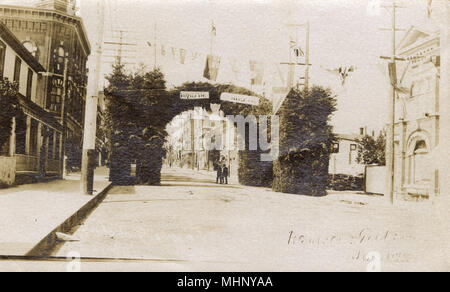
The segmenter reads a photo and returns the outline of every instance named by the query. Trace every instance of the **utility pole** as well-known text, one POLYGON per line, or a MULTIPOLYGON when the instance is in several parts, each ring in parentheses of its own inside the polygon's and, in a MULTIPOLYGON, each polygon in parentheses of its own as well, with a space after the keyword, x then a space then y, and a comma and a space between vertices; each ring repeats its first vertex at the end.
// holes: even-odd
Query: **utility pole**
POLYGON ((155 21, 154 28, 154 68, 152 69, 156 70, 157 66, 157 24, 155 21))
POLYGON ((306 26, 306 40, 305 59, 306 66, 305 69, 305 81, 304 85, 307 90, 309 87, 309 71, 310 67, 309 63, 310 59, 310 23, 311 22, 307 21, 306 26))
POLYGON ((82 160, 82 166, 81 185, 83 194, 93 195, 93 190, 94 174, 96 154, 95 146, 96 138, 96 127, 99 86, 99 82, 101 67, 102 50, 104 27, 104 0, 99 0, 98 6, 99 12, 99 18, 98 35, 96 55, 96 62, 94 70, 94 77, 90 80, 92 81, 89 85, 89 91, 86 98, 85 118, 82 160))
POLYGON ((131 41, 124 41, 124 33, 134 33, 133 31, 129 31, 121 29, 112 31, 112 33, 119 33, 119 37, 112 36, 112 39, 103 42, 103 44, 109 46, 113 46, 113 48, 105 48, 104 51, 113 51, 117 54, 109 55, 104 55, 105 58, 114 58, 114 61, 108 61, 104 62, 113 64, 117 62, 123 65, 135 65, 136 60, 137 56, 136 55, 136 51, 137 43, 135 39, 131 41), (126 60, 127 59, 133 59, 131 60, 126 60))
MULTIPOLYGON (((286 25, 289 27, 294 27, 296 28, 301 27, 305 27, 306 35, 305 61, 304 63, 298 61, 298 56, 297 54, 295 62, 292 57, 293 48, 290 40, 289 51, 289 62, 281 62, 280 64, 289 66, 287 81, 287 87, 276 88, 276 91, 284 93, 287 95, 292 88, 294 87, 295 69, 296 66, 305 66, 305 76, 300 78, 305 80, 303 84, 305 88, 309 88, 309 83, 310 61, 310 23, 308 20, 306 23, 300 24, 294 24, 290 23, 286 25)), ((278 103, 275 107, 273 111, 275 115, 281 107, 286 97, 285 95, 278 103)), ((297 30, 295 44, 298 44, 297 30)))
POLYGON ((65 158, 66 154, 67 124, 67 109, 66 105, 67 97, 67 93, 68 71, 68 57, 65 57, 64 67, 63 80, 63 88, 61 106, 61 119, 62 127, 61 140, 61 144, 60 148, 61 150, 60 161, 61 177, 64 179, 66 175, 66 169, 65 165, 66 161, 65 158))
MULTIPOLYGON (((387 154, 386 161, 387 168, 386 189, 387 193, 389 196, 391 204, 394 204, 395 197, 394 199, 395 159, 395 116, 396 94, 396 85, 391 79, 391 95, 389 98, 388 107, 388 111, 390 118, 390 122, 387 133, 386 150, 387 154)), ((397 4, 395 0, 393 0, 392 5, 382 5, 382 7, 388 8, 392 8, 391 14, 392 18, 392 27, 389 29, 382 29, 392 31, 392 50, 390 58, 391 68, 396 71, 396 63, 397 59, 396 52, 396 32, 401 30, 396 27, 396 16, 398 8, 406 8, 397 4)), ((393 74, 397 74, 394 71, 393 74)))
POLYGON ((437 164, 439 166, 438 170, 439 192, 441 197, 450 205, 450 173, 448 169, 450 160, 450 91, 449 87, 450 79, 450 0, 441 0, 440 5, 441 9, 435 12, 435 16, 438 18, 440 29, 440 82, 439 96, 440 104, 440 127, 439 138, 440 142, 438 154, 436 159, 440 159, 437 164))

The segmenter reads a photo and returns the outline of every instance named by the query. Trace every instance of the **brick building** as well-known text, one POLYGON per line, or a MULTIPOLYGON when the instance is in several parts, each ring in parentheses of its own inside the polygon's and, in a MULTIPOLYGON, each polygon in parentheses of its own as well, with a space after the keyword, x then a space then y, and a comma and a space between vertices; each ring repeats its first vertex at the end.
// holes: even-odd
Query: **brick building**
MULTIPOLYGON (((40 106, 62 124, 64 77, 63 79, 65 61, 68 61, 66 89, 66 97, 65 107, 67 127, 66 134, 67 139, 66 150, 68 168, 79 168, 81 164, 81 153, 83 133, 85 99, 86 101, 87 72, 86 63, 91 51, 90 44, 81 18, 75 16, 68 0, 38 0, 33 7, 27 7, 7 5, 0 5, 0 19, 43 67, 42 78, 42 85, 37 88, 37 95, 41 97, 40 106)), ((60 135, 54 143, 63 143, 60 135)), ((58 136, 58 132, 53 134, 58 136)))

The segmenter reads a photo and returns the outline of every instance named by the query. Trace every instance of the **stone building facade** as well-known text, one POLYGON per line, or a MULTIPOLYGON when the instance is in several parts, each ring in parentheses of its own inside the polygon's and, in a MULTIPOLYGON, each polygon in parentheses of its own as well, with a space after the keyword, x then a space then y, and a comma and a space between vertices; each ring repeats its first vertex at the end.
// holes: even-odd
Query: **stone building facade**
POLYGON ((87 89, 87 79, 88 71, 86 64, 91 51, 90 44, 81 18, 75 16, 70 8, 68 0, 38 0, 33 7, 26 7, 6 5, 0 5, 0 20, 7 26, 43 67, 45 71, 42 75, 44 80, 38 89, 38 95, 45 97, 40 105, 50 114, 62 124, 63 99, 65 62, 68 61, 66 89, 66 98, 65 107, 67 127, 66 134, 66 151, 68 168, 78 169, 81 165, 81 154, 83 134, 84 112, 87 89))
POLYGON ((398 46, 399 57, 407 60, 399 63, 397 67, 397 79, 399 83, 398 95, 396 100, 395 151, 394 191, 398 198, 409 199, 432 198, 439 195, 442 176, 439 169, 437 148, 440 143, 441 104, 440 83, 440 32, 437 30, 433 32, 426 32, 415 27, 410 27, 398 46))

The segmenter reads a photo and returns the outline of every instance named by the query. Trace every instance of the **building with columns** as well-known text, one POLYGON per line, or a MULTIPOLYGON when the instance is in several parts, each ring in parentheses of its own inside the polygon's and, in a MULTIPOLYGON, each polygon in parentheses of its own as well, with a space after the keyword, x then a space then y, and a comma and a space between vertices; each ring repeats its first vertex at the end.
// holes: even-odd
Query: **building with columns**
MULTIPOLYGON (((39 75, 40 82, 36 90, 37 99, 35 105, 41 107, 43 115, 50 116, 59 123, 59 127, 49 129, 49 140, 54 140, 49 146, 51 156, 53 160, 61 161, 62 142, 66 141, 65 145, 67 160, 67 168, 72 169, 77 169, 81 167, 81 155, 85 106, 88 69, 86 65, 91 49, 89 41, 81 18, 75 15, 73 7, 75 1, 65 0, 37 0, 34 5, 29 7, 9 5, 0 5, 0 20, 15 36, 43 68, 39 75), (67 60, 67 70, 64 69, 67 60), (64 78, 65 71, 67 71, 66 78, 64 78)), ((23 168, 27 171, 36 170, 35 159, 25 160, 23 168)))
POLYGON ((444 0, 440 3, 447 5, 447 10, 440 11, 443 15, 441 23, 442 27, 432 31, 425 31, 416 27, 412 27, 407 31, 397 47, 399 57, 406 60, 397 63, 397 78, 399 86, 397 93, 396 103, 395 146, 394 150, 395 154, 394 190, 396 198, 409 200, 426 199, 433 199, 449 195, 449 173, 448 166, 450 153, 449 140, 450 119, 449 114, 449 71, 448 53, 449 47, 448 37, 449 21, 448 0, 444 0))
POLYGON ((42 92, 44 78, 40 75, 45 69, 2 22, 0 22, 0 77, 19 83, 19 94, 18 99, 21 110, 19 115, 13 119, 13 128, 8 142, 0 146, 1 166, 3 175, 0 179, 5 183, 10 184, 14 183, 16 174, 44 173, 57 175, 60 171, 59 159, 60 147, 59 143, 62 131, 61 125, 52 114, 44 110, 45 96, 42 92))

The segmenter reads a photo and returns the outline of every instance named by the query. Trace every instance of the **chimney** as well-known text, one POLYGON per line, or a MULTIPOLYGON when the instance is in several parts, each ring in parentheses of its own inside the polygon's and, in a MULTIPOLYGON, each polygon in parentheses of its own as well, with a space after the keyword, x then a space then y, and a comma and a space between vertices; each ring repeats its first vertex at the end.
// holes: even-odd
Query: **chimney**
POLYGON ((68 11, 69 0, 39 0, 35 5, 36 7, 44 9, 55 10, 60 12, 67 13, 68 11))

